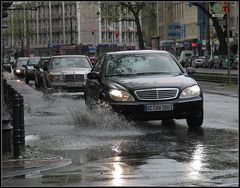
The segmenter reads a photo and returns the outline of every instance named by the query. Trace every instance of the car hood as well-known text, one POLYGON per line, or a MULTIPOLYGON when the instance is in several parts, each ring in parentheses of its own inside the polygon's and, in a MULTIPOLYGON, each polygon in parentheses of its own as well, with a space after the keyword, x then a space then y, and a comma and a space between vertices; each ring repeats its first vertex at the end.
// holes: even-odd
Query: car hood
POLYGON ((106 82, 111 88, 120 89, 134 90, 141 89, 156 88, 160 88, 167 87, 183 89, 183 88, 197 84, 195 80, 191 78, 187 75, 182 75, 162 74, 155 74, 157 75, 153 75, 133 76, 113 77, 107 77, 106 82))
POLYGON ((91 68, 66 68, 62 69, 56 69, 50 70, 50 73, 54 73, 69 74, 86 74, 90 72, 91 70, 91 68))

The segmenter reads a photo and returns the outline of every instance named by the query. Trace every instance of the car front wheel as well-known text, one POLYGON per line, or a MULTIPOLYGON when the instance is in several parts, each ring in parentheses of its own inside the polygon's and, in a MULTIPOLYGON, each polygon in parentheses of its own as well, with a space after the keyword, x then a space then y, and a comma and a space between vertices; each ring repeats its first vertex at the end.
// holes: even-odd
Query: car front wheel
POLYGON ((186 118, 187 123, 190 128, 192 128, 201 127, 203 122, 203 111, 200 116, 186 118))

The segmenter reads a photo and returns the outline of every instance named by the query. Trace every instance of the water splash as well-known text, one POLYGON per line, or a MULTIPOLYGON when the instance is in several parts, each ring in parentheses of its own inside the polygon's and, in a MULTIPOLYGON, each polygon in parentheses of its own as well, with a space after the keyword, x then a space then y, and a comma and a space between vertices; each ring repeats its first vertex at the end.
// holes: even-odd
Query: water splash
POLYGON ((95 109, 91 111, 86 108, 86 106, 81 107, 79 111, 68 110, 71 112, 74 122, 75 126, 80 127, 102 129, 114 130, 119 129, 133 128, 134 123, 127 120, 124 116, 117 113, 112 110, 111 107, 107 106, 104 104, 105 105, 100 105, 95 107, 95 109))

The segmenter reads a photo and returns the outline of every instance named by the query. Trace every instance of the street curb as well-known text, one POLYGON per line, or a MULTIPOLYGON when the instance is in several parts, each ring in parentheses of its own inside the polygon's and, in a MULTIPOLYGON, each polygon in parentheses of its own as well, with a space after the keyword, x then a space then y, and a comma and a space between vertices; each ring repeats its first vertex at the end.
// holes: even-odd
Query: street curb
POLYGON ((66 166, 72 163, 71 159, 58 159, 53 160, 47 159, 30 160, 18 159, 20 160, 15 160, 3 161, 2 164, 2 177, 3 179, 26 175, 37 173, 42 171, 49 170, 61 167, 66 166))

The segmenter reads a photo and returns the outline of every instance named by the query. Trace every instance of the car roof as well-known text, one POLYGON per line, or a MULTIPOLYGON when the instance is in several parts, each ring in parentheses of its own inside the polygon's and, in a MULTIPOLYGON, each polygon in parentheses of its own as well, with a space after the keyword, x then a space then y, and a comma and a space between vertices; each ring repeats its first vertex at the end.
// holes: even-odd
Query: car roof
POLYGON ((58 55, 56 56, 51 56, 51 58, 56 58, 69 57, 88 57, 85 55, 58 55))
POLYGON ((18 60, 25 60, 31 58, 29 57, 18 57, 17 61, 18 60))
POLYGON ((28 57, 31 59, 35 59, 42 58, 38 56, 34 56, 32 57, 28 57))
POLYGON ((132 50, 128 51, 121 51, 109 52, 105 54, 118 54, 116 55, 120 54, 118 55, 125 54, 141 54, 156 53, 165 53, 163 54, 169 53, 169 52, 162 50, 132 50))

